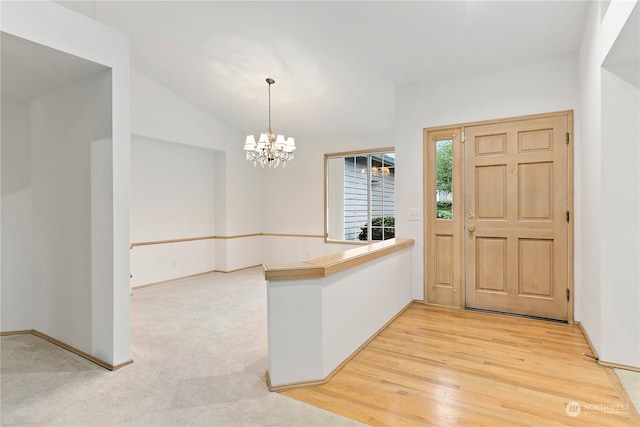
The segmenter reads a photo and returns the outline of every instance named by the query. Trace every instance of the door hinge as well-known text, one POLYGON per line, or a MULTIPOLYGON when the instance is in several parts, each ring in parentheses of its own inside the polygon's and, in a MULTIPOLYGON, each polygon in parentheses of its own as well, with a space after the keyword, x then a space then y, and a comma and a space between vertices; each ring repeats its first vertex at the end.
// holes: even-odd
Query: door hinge
POLYGON ((462 130, 461 141, 463 144, 466 140, 465 136, 465 132, 463 131, 462 130))
POLYGON ((570 301, 570 289, 567 288, 566 292, 567 300, 568 301, 570 301))
POLYGON ((570 135, 568 131, 566 134, 566 144, 568 145, 570 141, 570 135))
POLYGON ((570 221, 570 212, 568 209, 566 212, 566 220, 568 224, 570 221))

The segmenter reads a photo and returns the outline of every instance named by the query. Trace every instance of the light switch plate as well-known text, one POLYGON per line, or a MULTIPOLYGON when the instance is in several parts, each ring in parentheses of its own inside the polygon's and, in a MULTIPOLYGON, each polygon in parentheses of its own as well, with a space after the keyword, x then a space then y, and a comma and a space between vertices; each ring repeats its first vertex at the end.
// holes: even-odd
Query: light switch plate
POLYGON ((409 209, 409 221, 419 221, 422 219, 421 216, 421 210, 419 209, 409 209))

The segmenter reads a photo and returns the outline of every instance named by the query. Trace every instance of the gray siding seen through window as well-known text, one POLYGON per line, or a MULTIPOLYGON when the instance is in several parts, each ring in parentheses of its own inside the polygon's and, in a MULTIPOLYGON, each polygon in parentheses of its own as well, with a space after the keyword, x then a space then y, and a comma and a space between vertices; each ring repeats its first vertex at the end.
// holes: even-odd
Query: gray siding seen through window
POLYGON ((384 240, 395 237, 394 217, 395 213, 395 153, 377 153, 368 155, 357 155, 344 158, 344 240, 384 240))

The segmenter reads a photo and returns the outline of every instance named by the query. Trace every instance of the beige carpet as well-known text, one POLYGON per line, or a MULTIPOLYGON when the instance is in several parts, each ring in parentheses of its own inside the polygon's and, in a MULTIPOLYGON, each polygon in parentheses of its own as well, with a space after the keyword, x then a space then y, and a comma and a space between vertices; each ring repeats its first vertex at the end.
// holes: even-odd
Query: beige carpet
POLYGON ((6 336, 1 339, 1 426, 339 426, 356 426, 360 423, 268 391, 265 380, 267 366, 266 287, 260 268, 229 274, 214 273, 135 290, 132 297, 132 355, 135 363, 114 372, 107 371, 46 341, 31 335, 6 336))
POLYGON ((640 372, 628 370, 620 369, 614 369, 614 370, 627 394, 638 412, 640 413, 640 372))

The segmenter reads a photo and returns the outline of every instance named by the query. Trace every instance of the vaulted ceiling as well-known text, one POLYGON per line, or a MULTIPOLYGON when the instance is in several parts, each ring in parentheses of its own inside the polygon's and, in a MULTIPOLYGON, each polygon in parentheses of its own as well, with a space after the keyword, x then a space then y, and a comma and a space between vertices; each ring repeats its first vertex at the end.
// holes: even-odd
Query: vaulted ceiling
POLYGON ((62 1, 63 5, 73 8, 130 35, 132 67, 198 106, 242 133, 259 133, 267 126, 267 77, 275 78, 276 83, 272 88, 273 130, 300 139, 326 138, 335 135, 357 135, 391 132, 394 118, 394 90, 396 86, 421 81, 436 82, 440 79, 483 72, 527 60, 578 51, 588 6, 585 1, 311 1, 255 2, 233 1, 99 1, 88 4, 62 1))

